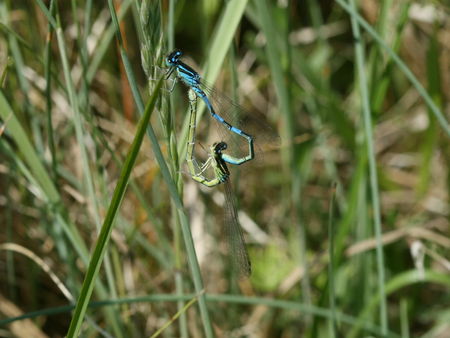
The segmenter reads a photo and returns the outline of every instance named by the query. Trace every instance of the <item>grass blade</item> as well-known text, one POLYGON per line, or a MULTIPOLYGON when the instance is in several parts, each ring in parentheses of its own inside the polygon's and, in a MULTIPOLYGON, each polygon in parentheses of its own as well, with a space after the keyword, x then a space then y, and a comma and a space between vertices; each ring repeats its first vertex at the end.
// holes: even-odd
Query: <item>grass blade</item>
MULTIPOLYGON (((355 39, 355 55, 357 67, 358 81, 362 104, 362 109, 365 137, 365 141, 367 149, 370 181, 373 213, 374 230, 377 244, 376 250, 377 266, 378 293, 380 298, 380 316, 382 331, 383 335, 387 335, 388 330, 387 303, 385 291, 384 257, 382 240, 381 211, 379 196, 378 178, 376 164, 376 158, 373 140, 372 119, 371 118, 369 92, 367 85, 367 80, 365 70, 365 64, 364 47, 362 43, 359 26, 355 18, 351 16, 353 34, 355 39)), ((353 0, 350 0, 352 8, 356 8, 353 0)))
POLYGON ((91 259, 88 268, 70 325, 67 335, 67 337, 78 337, 85 314, 95 283, 110 237, 113 227, 115 218, 120 206, 127 187, 131 172, 135 163, 152 111, 155 105, 158 94, 163 81, 162 77, 158 82, 141 119, 140 120, 134 140, 131 146, 123 166, 122 170, 103 224, 91 259))

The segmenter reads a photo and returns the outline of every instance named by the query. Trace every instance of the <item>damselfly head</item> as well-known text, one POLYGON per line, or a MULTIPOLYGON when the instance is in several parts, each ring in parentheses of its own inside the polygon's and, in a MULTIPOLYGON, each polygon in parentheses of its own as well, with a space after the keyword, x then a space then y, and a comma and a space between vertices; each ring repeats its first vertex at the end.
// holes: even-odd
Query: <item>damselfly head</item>
POLYGON ((166 58, 166 65, 169 66, 174 66, 178 64, 179 63, 179 59, 183 54, 180 50, 176 49, 170 53, 166 58))
POLYGON ((227 149, 227 143, 223 142, 214 143, 212 147, 215 154, 221 154, 222 152, 223 151, 227 149))

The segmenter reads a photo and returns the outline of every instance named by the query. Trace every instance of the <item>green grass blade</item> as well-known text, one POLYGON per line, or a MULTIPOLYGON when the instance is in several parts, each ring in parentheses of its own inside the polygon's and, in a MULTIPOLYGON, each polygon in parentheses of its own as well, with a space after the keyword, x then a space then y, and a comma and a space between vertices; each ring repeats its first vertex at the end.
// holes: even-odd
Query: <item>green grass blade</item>
MULTIPOLYGON (((359 26, 354 16, 351 17, 353 34, 355 39, 355 55, 357 67, 358 81, 359 89, 361 97, 365 139, 368 157, 369 169, 373 214, 374 229, 377 246, 376 248, 377 266, 378 293, 380 298, 380 316, 382 331, 383 335, 387 335, 388 329, 387 303, 385 291, 385 272, 384 257, 382 240, 381 211, 379 196, 378 177, 377 172, 375 151, 373 141, 373 130, 370 107, 369 91, 367 85, 367 79, 365 71, 365 64, 364 47, 362 43, 359 26)), ((353 0, 349 0, 354 11, 356 7, 353 0)))
POLYGON ((226 55, 230 47, 239 24, 243 16, 248 0, 230 0, 227 4, 224 12, 216 30, 214 37, 209 49, 209 53, 207 57, 207 66, 205 69, 205 78, 207 82, 212 83, 216 80, 226 55))
POLYGON ((284 128, 286 140, 291 140, 293 135, 293 129, 294 124, 292 122, 293 117, 292 114, 289 101, 289 93, 286 85, 284 73, 280 60, 282 59, 282 54, 280 50, 279 40, 275 30, 273 28, 272 17, 271 19, 269 6, 266 0, 256 0, 255 3, 259 16, 260 21, 259 24, 266 38, 267 43, 266 44, 265 51, 267 55, 269 66, 273 80, 274 85, 282 116, 284 121, 284 128))
POLYGON ((198 297, 194 297, 186 304, 167 322, 156 331, 151 337, 151 338, 155 338, 157 337, 166 329, 178 318, 188 310, 198 299, 198 297))
POLYGON ((56 30, 56 26, 57 26, 56 22, 54 18, 51 14, 50 12, 45 5, 42 0, 35 0, 38 5, 46 17, 48 21, 51 25, 54 30, 56 30))
MULTIPOLYGON (((421 142, 422 162, 420 173, 420 179, 417 190, 418 190, 419 197, 423 197, 429 187, 432 173, 432 163, 438 144, 439 136, 439 132, 435 117, 429 110, 429 122, 428 127, 421 142)), ((445 100, 442 94, 441 85, 441 74, 439 58, 440 58, 438 36, 437 38, 438 29, 435 29, 428 48, 426 55, 428 90, 436 105, 442 109, 442 104, 445 100)))
POLYGON ((334 182, 331 190, 332 193, 330 197, 329 216, 328 225, 329 247, 329 262, 328 275, 329 297, 329 304, 331 315, 329 322, 329 336, 333 338, 337 336, 336 315, 336 306, 335 302, 336 298, 335 289, 335 260, 334 262, 335 254, 334 246, 335 244, 335 232, 333 224, 334 206, 335 199, 336 193, 336 185, 334 182))
POLYGON ((135 163, 148 123, 163 81, 162 77, 158 82, 141 119, 140 120, 135 137, 123 166, 122 170, 103 224, 91 259, 88 268, 70 325, 67 335, 67 337, 78 337, 85 314, 95 283, 110 237, 114 222, 116 216, 127 187, 131 172, 135 163))
MULTIPOLYGON (((268 63, 273 81, 282 121, 282 138, 288 142, 292 141, 294 134, 295 122, 290 103, 290 94, 286 82, 286 76, 280 61, 289 53, 287 49, 289 45, 285 40, 283 45, 279 43, 287 36, 284 36, 274 28, 273 19, 270 14, 272 3, 265 0, 254 0, 259 20, 259 25, 266 38, 265 52, 267 56, 268 63), (282 46, 287 46, 283 54, 282 46)), ((307 304, 311 304, 311 288, 306 257, 307 245, 306 231, 301 218, 300 208, 296 208, 296 223, 298 224, 300 237, 299 238, 301 254, 301 259, 299 263, 304 269, 305 272, 301 282, 302 286, 302 295, 303 299, 307 304)), ((302 182, 299 175, 293 174, 289 183, 289 190, 294 205, 299 206, 302 186, 302 182)), ((292 145, 282 149, 282 159, 291 172, 297 172, 297 168, 294 167, 293 150, 292 145)))
MULTIPOLYGON (((52 57, 51 53, 52 41, 52 37, 54 32, 51 24, 48 24, 48 38, 46 42, 44 58, 44 69, 46 82, 45 95, 46 99, 47 129, 48 140, 51 158, 52 177, 56 180, 57 174, 57 168, 58 164, 56 158, 56 150, 54 138, 54 130, 52 120, 52 115, 51 113, 52 109, 51 88, 52 80, 51 73, 52 57)), ((50 13, 53 13, 55 6, 55 0, 51 0, 49 7, 50 7, 50 13)))
POLYGON ((47 171, 40 160, 24 129, 10 106, 3 93, 3 90, 0 90, 0 117, 5 121, 9 118, 7 126, 7 132, 14 138, 20 154, 23 155, 24 160, 29 167, 39 185, 44 192, 49 203, 56 205, 60 200, 59 195, 47 171))
MULTIPOLYGON (((115 26, 112 22, 107 29, 106 29, 96 47, 96 51, 89 63, 88 68, 86 74, 86 78, 88 85, 92 82, 107 52, 111 45, 115 32, 115 26)), ((129 10, 131 5, 133 4, 133 0, 126 0, 121 4, 120 9, 117 15, 119 20, 122 20, 129 10)))
POLYGON ((406 298, 402 298, 400 301, 400 316, 401 330, 401 334, 402 338, 409 338, 410 336, 409 331, 410 333, 410 324, 408 318, 408 302, 406 298))
POLYGON ((59 14, 57 14, 57 23, 56 34, 63 67, 64 76, 69 97, 70 104, 74 115, 74 123, 76 136, 80 151, 82 161, 83 175, 86 181, 87 192, 91 203, 94 207, 93 212, 95 223, 98 229, 100 225, 100 217, 99 217, 97 201, 95 194, 92 173, 89 167, 89 163, 86 146, 85 145, 85 138, 79 101, 75 91, 75 87, 72 78, 66 51, 66 46, 60 21, 59 14))

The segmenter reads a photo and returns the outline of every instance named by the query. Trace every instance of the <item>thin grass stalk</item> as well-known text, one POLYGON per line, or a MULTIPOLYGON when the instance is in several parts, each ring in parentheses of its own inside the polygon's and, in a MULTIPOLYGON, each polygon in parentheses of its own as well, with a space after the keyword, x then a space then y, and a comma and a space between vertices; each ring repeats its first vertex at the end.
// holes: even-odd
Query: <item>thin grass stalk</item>
MULTIPOLYGON (((176 266, 175 279, 176 293, 181 296, 185 293, 184 288, 183 276, 181 272, 181 259, 180 255, 181 251, 181 235, 179 230, 180 218, 172 212, 173 217, 176 221, 176 226, 173 230, 174 236, 175 260, 175 268, 176 266)), ((174 30, 175 32, 175 6, 176 0, 170 0, 169 3, 167 30, 168 50, 173 50, 175 45, 174 30)), ((187 318, 184 309, 186 305, 183 300, 178 300, 177 305, 178 313, 180 313, 180 336, 183 338, 188 338, 188 331, 187 318)), ((174 107, 174 98, 172 94, 170 97, 170 107, 174 107)), ((177 153, 177 149, 171 147, 173 155, 177 153)), ((180 178, 177 185, 181 188, 182 182, 180 178)), ((182 188, 178 189, 182 194, 182 188)), ((172 144, 177 145, 174 141, 172 144)), ((171 210, 174 210, 173 206, 171 210)), ((179 164, 178 166, 177 165, 179 171, 179 164)))
POLYGON ((42 0, 35 0, 38 5, 47 19, 49 23, 52 27, 55 31, 57 27, 56 21, 42 0))
MULTIPOLYGON (((371 105, 374 114, 377 115, 381 113, 385 102, 386 94, 392 82, 392 70, 394 67, 394 63, 392 59, 389 59, 385 62, 380 62, 380 57, 383 57, 382 51, 383 47, 379 44, 376 48, 371 48, 371 53, 368 58, 369 62, 370 75, 371 105)), ((395 36, 391 38, 392 32, 389 37, 392 41, 392 50, 397 54, 402 43, 401 39, 404 29, 407 25, 409 17, 409 8, 412 4, 406 0, 398 2, 401 7, 396 17, 395 28, 395 36)), ((389 13, 383 14, 386 9, 382 9, 378 23, 378 28, 382 33, 383 40, 385 37, 385 32, 388 28, 388 18, 382 18, 386 14, 389 18, 389 13), (386 23, 381 24, 383 21, 386 23)), ((387 6, 384 3, 383 6, 387 6)))
POLYGON ((410 336, 410 330, 409 328, 410 326, 408 318, 408 303, 407 298, 402 298, 400 301, 400 318, 401 334, 402 338, 409 338, 410 336))
MULTIPOLYGON (((433 114, 428 110, 429 120, 428 125, 420 146, 422 155, 419 184, 416 189, 420 198, 424 198, 430 186, 432 171, 432 164, 435 157, 436 149, 438 149, 439 133, 437 122, 433 114)), ((441 87, 441 83, 444 83, 441 78, 441 70, 439 66, 440 52, 439 47, 438 34, 439 28, 435 25, 433 34, 431 38, 430 44, 426 52, 426 69, 428 86, 428 90, 435 103, 440 109, 444 108, 443 102, 446 100, 441 87)))
MULTIPOLYGON (((371 117, 369 92, 367 86, 367 80, 365 72, 365 62, 364 49, 362 42, 358 23, 352 15, 351 17, 352 29, 355 40, 355 54, 357 67, 358 81, 362 104, 362 111, 364 124, 365 140, 368 155, 369 173, 371 192, 371 199, 373 211, 374 230, 376 239, 376 247, 378 288, 378 292, 380 299, 380 318, 383 335, 387 335, 388 331, 387 302, 385 290, 385 272, 384 257, 382 239, 381 211, 379 197, 378 179, 377 172, 375 151, 373 141, 373 129, 371 117)), ((356 8, 353 0, 349 0, 354 12, 356 8)))
POLYGON ((168 17, 167 30, 168 50, 172 51, 175 47, 175 33, 174 35, 175 27, 175 19, 174 21, 175 13, 175 5, 177 1, 178 0, 170 0, 169 3, 168 17))
MULTIPOLYGON (((52 82, 51 71, 52 58, 51 51, 51 44, 53 33, 52 25, 48 23, 48 32, 45 50, 44 61, 44 70, 46 82, 46 87, 45 92, 46 102, 47 124, 47 130, 49 146, 51 160, 52 176, 53 180, 55 180, 57 176, 57 169, 56 152, 54 138, 52 119, 52 109, 51 86, 52 82)), ((55 4, 55 0, 51 0, 49 8, 51 15, 53 15, 55 4)))
MULTIPOLYGON (((371 49, 369 56, 367 57, 368 61, 368 67, 370 76, 369 78, 370 82, 369 87, 372 91, 370 96, 374 97, 375 90, 378 86, 382 85, 380 79, 382 75, 382 71, 384 66, 383 62, 380 62, 380 58, 382 50, 382 46, 377 46, 371 49)), ((392 9, 392 0, 384 0, 380 2, 379 13, 375 27, 376 31, 383 40, 387 40, 388 36, 387 35, 389 24, 389 14, 392 9)))
MULTIPOLYGON (((370 219, 371 215, 369 212, 370 203, 367 199, 369 186, 368 184, 367 163, 367 157, 364 144, 359 145, 359 153, 364 154, 358 166, 359 168, 359 173, 357 174, 359 183, 357 187, 357 199, 354 201, 356 209, 356 219, 351 225, 356 227, 354 233, 356 241, 362 241, 373 236, 373 232, 370 219)), ((356 258, 354 264, 356 271, 356 277, 352 282, 353 287, 359 286, 360 287, 358 296, 353 300, 349 300, 355 305, 356 311, 361 311, 367 301, 373 293, 373 270, 374 261, 372 251, 358 255, 356 258)))
MULTIPOLYGON (((182 338, 186 338, 189 336, 188 331, 187 319, 186 315, 182 309, 186 306, 184 300, 180 299, 177 303, 177 308, 180 315, 180 335, 182 338)), ((181 273, 181 269, 177 268, 175 272, 175 282, 176 294, 180 296, 184 295, 185 293, 184 287, 183 274, 181 273)), ((176 258, 175 262, 175 266, 177 267, 181 266, 181 260, 177 258, 181 255, 174 254, 176 258)), ((179 231, 177 231, 177 235, 175 239, 175 243, 181 242, 180 235, 178 235, 179 231)), ((178 225, 180 224, 180 220, 177 213, 173 216, 176 220, 178 225)), ((176 250, 179 252, 182 250, 176 250)), ((177 246, 174 247, 177 248, 177 246)))
POLYGON ((307 0, 308 7, 309 11, 309 15, 311 18, 312 25, 314 29, 317 34, 318 40, 319 45, 323 45, 327 44, 326 40, 323 35, 324 35, 322 30, 321 27, 323 27, 323 20, 322 16, 321 9, 318 2, 313 0, 307 0))
MULTIPOLYGON (((275 90, 279 104, 281 113, 283 117, 283 129, 284 133, 283 137, 289 142, 293 139, 294 131, 293 115, 290 107, 289 92, 285 80, 285 75, 280 61, 282 57, 280 50, 279 39, 278 41, 276 31, 274 28, 267 0, 255 0, 255 3, 260 20, 260 27, 266 38, 265 52, 266 52, 275 90)), ((286 155, 290 159, 292 157, 292 153, 286 155)), ((292 152, 291 148, 288 152, 292 152)))
MULTIPOLYGON (((185 294, 183 276, 181 272, 182 256, 181 244, 180 223, 180 219, 177 214, 173 214, 173 219, 176 220, 175 227, 173 230, 174 235, 175 263, 176 270, 175 275, 175 283, 177 296, 185 294)), ((175 47, 175 38, 174 34, 175 28, 175 0, 171 0, 169 3, 167 30, 168 50, 173 50, 175 47)), ((177 305, 178 313, 180 313, 179 328, 181 337, 186 338, 189 336, 188 331, 188 327, 186 313, 182 310, 187 306, 183 300, 178 300, 177 305)), ((172 146, 170 146, 171 152, 174 156, 178 156, 176 142, 171 142, 172 146)), ((179 187, 180 194, 182 194, 182 178, 177 173, 178 182, 177 186, 179 187)), ((175 107, 174 102, 174 96, 170 94, 169 101, 169 107, 175 107)), ((179 172, 179 163, 174 169, 179 172)), ((173 122, 171 126, 174 126, 173 122)))
POLYGON ((333 338, 337 336, 336 313, 336 308, 335 299, 336 299, 334 282, 335 278, 334 253, 334 240, 335 240, 333 223, 334 215, 334 205, 336 193, 336 183, 333 182, 332 187, 332 193, 330 197, 329 213, 328 224, 329 248, 329 263, 328 270, 329 306, 331 314, 331 318, 329 321, 329 336, 333 338))
MULTIPOLYGON (((0 89, 5 89, 5 85, 6 79, 8 72, 12 65, 12 59, 9 55, 6 59, 5 65, 3 70, 1 74, 0 75, 0 89)), ((1 138, 5 130, 8 119, 4 120, 2 125, 0 125, 0 138, 1 138)), ((0 28, 6 28, 9 34, 15 34, 9 30, 9 29, 5 27, 0 25, 0 28)))
POLYGON ((87 42, 89 34, 89 33, 91 30, 91 26, 92 8, 93 0, 86 0, 85 8, 83 13, 84 13, 83 37, 82 38, 84 42, 87 42))
MULTIPOLYGON (((294 119, 290 105, 289 92, 286 84, 283 70, 280 61, 283 57, 279 51, 278 39, 270 15, 269 6, 266 0, 256 0, 255 3, 260 20, 260 27, 266 38, 266 46, 265 51, 267 55, 270 70, 273 77, 273 81, 283 120, 283 138, 290 144, 294 134, 294 119)), ((307 250, 306 245, 306 233, 303 225, 301 221, 302 217, 301 214, 300 201, 302 182, 297 168, 294 164, 293 157, 293 151, 292 144, 283 150, 283 163, 289 163, 290 176, 292 179, 290 183, 291 188, 290 190, 293 204, 296 206, 295 212, 299 230, 299 242, 302 260, 301 263, 304 273, 302 280, 303 299, 307 304, 311 304, 311 298, 310 285, 306 255, 307 250)))
POLYGON ((56 33, 59 51, 60 52, 64 75, 69 96, 69 100, 74 114, 74 123, 77 141, 79 145, 80 153, 82 161, 84 177, 86 181, 87 192, 92 205, 92 213, 98 231, 100 227, 100 217, 98 211, 98 207, 93 181, 93 176, 89 166, 89 162, 86 147, 84 142, 85 138, 83 131, 82 120, 79 104, 71 74, 66 51, 66 47, 61 26, 58 10, 56 11, 57 25, 56 33))
MULTIPOLYGON (((301 201, 303 181, 300 174, 301 165, 295 166, 294 151, 293 144, 284 153, 284 162, 288 161, 291 172, 292 181, 291 196, 295 211, 294 218, 298 225, 299 233, 298 237, 301 256, 300 263, 303 268, 302 287, 303 297, 305 304, 312 304, 311 285, 309 270, 309 265, 307 259, 307 234, 303 220, 302 213, 302 205, 301 201)), ((283 112, 285 123, 289 123, 283 128, 285 138, 290 142, 295 134, 294 128, 295 122, 290 106, 288 106, 289 110, 283 112), (285 130, 286 126, 289 130, 285 130)), ((312 19, 315 25, 319 25, 322 21, 320 16, 319 9, 316 3, 312 1, 312 9, 311 13, 312 19)), ((292 49, 290 48, 289 37, 287 34, 285 37, 287 50, 288 62, 289 60, 287 69, 291 69, 292 65, 292 49)), ((289 104, 292 93, 290 86, 286 86, 286 95, 289 104)), ((286 14, 289 16, 292 4, 290 1, 286 14)), ((325 41, 320 37, 320 31, 319 34, 320 43, 324 45, 325 41)), ((309 322, 311 318, 306 317, 306 322, 309 322)), ((291 20, 289 20, 289 26, 291 20)), ((316 26, 316 32, 318 27, 316 26)))
MULTIPOLYGON (((112 22, 107 29, 106 29, 96 47, 96 52, 92 56, 88 68, 86 75, 86 80, 89 85, 93 80, 110 46, 115 34, 115 27, 112 22)), ((136 2, 133 0, 124 0, 121 4, 120 8, 117 14, 119 20, 121 21, 128 12, 131 5, 136 2)))
POLYGON ((198 297, 194 297, 186 304, 180 309, 178 311, 175 315, 155 332, 151 337, 152 338, 156 338, 178 318, 182 315, 197 301, 198 297))
MULTIPOLYGON (((181 225, 182 232, 192 276, 195 290, 199 297, 199 306, 204 332, 206 337, 213 337, 213 333, 212 326, 206 304, 206 300, 203 293, 203 282, 201 277, 200 270, 196 255, 192 237, 190 230, 188 219, 184 211, 183 204, 175 183, 171 176, 168 168, 160 148, 158 141, 150 123, 147 127, 147 134, 150 139, 154 155, 160 167, 162 176, 168 187, 170 195, 176 206, 181 225)), ((134 76, 130 62, 123 46, 116 14, 111 0, 108 0, 111 16, 116 29, 116 36, 118 40, 122 61, 124 64, 127 75, 134 98, 139 111, 142 115, 143 107, 143 103, 134 76)))
MULTIPOLYGON (((15 287, 16 283, 16 272, 14 260, 14 256, 12 251, 6 251, 6 267, 8 294, 13 301, 17 302, 17 292, 15 287)), ((5 217, 6 229, 6 242, 13 242, 13 230, 14 228, 13 223, 12 208, 8 207, 4 213, 5 217)), ((9 191, 12 179, 8 175, 5 186, 5 191, 9 191)), ((12 205, 12 195, 6 194, 7 205, 12 205)), ((0 150, 3 146, 2 137, 3 130, 0 129, 0 150)), ((10 164, 9 166, 11 171, 13 171, 13 166, 10 164)), ((6 125, 7 121, 5 121, 2 127, 6 125)), ((0 87, 2 82, 0 81, 0 87)), ((7 70, 5 68, 5 73, 7 70)))
MULTIPOLYGON (((141 19, 140 16, 142 5, 144 2, 144 0, 140 1, 142 2, 137 1, 133 1, 133 5, 132 5, 131 9, 133 20, 136 24, 135 25, 136 33, 138 41, 142 42, 144 38, 143 33, 143 28, 141 23, 140 22, 141 19)), ((160 0, 156 1, 154 1, 155 4, 157 1, 159 6, 160 4, 160 0)), ((118 22, 122 21, 120 18, 118 22)))
MULTIPOLYGON (((329 146, 326 141, 327 136, 322 132, 324 125, 323 120, 320 113, 311 115, 311 122, 316 130, 318 131, 317 136, 318 142, 317 142, 327 155, 324 156, 324 164, 328 176, 332 178, 336 183, 337 188, 336 193, 336 201, 339 208, 345 212, 347 209, 347 201, 345 199, 340 177, 338 175, 338 170, 329 146)), ((315 31, 317 35, 317 46, 316 50, 330 50, 331 48, 324 34, 322 13, 318 2, 313 0, 308 0, 309 15, 315 31)), ((303 102, 310 112, 320 111, 320 106, 316 97, 312 96, 306 95, 303 102)), ((320 92, 331 92, 328 76, 318 76, 317 82, 320 92)), ((328 65, 324 64, 325 68, 328 65)))
MULTIPOLYGON (((20 89, 23 95, 21 102, 17 102, 17 105, 21 105, 21 113, 23 114, 22 118, 27 121, 32 131, 34 142, 39 153, 43 155, 43 143, 41 131, 38 125, 37 116, 32 105, 30 103, 30 90, 31 86, 23 71, 25 68, 24 58, 16 34, 8 34, 8 41, 9 51, 14 61, 13 65, 20 89)), ((9 25, 9 19, 11 16, 9 9, 9 2, 4 2, 0 3, 0 21, 6 25, 9 25)))
POLYGON ((79 105, 81 111, 85 112, 86 116, 89 112, 89 84, 86 77, 89 60, 88 61, 87 39, 88 31, 83 31, 77 14, 78 13, 77 2, 76 0, 71 0, 73 21, 75 25, 76 31, 76 44, 78 48, 79 52, 79 60, 82 72, 81 75, 81 85, 80 91, 81 95, 78 96, 79 105))

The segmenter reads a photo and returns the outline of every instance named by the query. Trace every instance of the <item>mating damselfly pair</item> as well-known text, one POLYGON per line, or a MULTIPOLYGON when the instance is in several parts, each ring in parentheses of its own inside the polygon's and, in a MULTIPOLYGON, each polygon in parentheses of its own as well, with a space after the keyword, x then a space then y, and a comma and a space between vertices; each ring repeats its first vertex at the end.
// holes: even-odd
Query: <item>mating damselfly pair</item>
POLYGON ((244 111, 224 95, 219 94, 218 91, 206 85, 198 73, 180 59, 182 55, 182 51, 176 50, 166 56, 167 78, 174 74, 176 78, 185 84, 189 89, 190 112, 186 159, 190 175, 196 181, 208 187, 213 187, 220 184, 224 184, 226 206, 225 211, 225 232, 228 242, 228 249, 232 259, 233 269, 237 271, 241 277, 249 276, 251 272, 251 266, 237 212, 235 199, 230 182, 230 172, 227 165, 241 165, 255 158, 254 143, 254 136, 244 131, 239 125, 239 120, 242 116, 244 111), (196 141, 197 97, 203 101, 210 114, 219 124, 222 130, 221 139, 213 142, 209 149, 208 157, 204 163, 199 165, 194 153, 196 141), (243 141, 246 145, 244 153, 240 149, 243 141), (211 177, 207 177, 206 172, 210 173, 211 177), (228 151, 234 151, 238 154, 233 154, 228 151))

